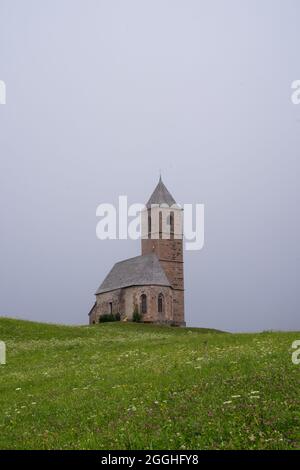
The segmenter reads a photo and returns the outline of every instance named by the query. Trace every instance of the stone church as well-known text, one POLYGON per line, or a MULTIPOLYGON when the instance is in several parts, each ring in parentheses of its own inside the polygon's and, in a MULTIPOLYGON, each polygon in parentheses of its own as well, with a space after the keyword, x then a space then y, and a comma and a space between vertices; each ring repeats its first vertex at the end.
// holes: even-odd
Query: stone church
POLYGON ((96 301, 89 314, 89 324, 100 323, 102 315, 112 314, 118 317, 122 321, 129 321, 133 319, 134 312, 138 312, 143 322, 166 324, 177 326, 185 326, 184 309, 184 275, 183 252, 183 210, 177 204, 160 177, 159 181, 155 189, 141 214, 141 255, 116 263, 106 277, 96 292, 96 301))

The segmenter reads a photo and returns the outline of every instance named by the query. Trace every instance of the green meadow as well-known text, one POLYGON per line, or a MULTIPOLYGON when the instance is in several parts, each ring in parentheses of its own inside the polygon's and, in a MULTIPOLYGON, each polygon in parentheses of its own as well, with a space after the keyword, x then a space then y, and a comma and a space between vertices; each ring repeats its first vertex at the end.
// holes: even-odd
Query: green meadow
POLYGON ((0 366, 0 449, 256 449, 300 449, 300 367, 292 363, 292 342, 300 338, 300 333, 285 333, 267 332, 256 334, 231 334, 210 330, 188 328, 184 329, 131 323, 109 323, 93 326, 69 327, 0 318, 0 340, 5 341, 7 349, 7 363, 0 366))

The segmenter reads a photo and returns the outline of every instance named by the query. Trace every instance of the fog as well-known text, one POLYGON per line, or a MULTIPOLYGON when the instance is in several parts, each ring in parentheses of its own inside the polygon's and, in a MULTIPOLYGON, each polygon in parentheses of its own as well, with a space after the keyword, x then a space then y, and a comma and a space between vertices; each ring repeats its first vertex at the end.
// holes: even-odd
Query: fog
POLYGON ((117 204, 119 195, 127 195, 129 203, 145 203, 156 185, 161 171, 164 182, 178 203, 205 204, 205 243, 202 250, 185 252, 185 310, 187 325, 218 328, 229 331, 258 331, 267 329, 300 330, 299 247, 300 106, 291 102, 291 83, 299 78, 300 5, 298 0, 211 0, 165 1, 37 0, 0 0, 0 79, 6 83, 6 105, 0 105, 0 315, 50 322, 85 324, 98 286, 115 262, 141 253, 139 240, 98 240, 96 236, 96 207, 102 203, 117 204))

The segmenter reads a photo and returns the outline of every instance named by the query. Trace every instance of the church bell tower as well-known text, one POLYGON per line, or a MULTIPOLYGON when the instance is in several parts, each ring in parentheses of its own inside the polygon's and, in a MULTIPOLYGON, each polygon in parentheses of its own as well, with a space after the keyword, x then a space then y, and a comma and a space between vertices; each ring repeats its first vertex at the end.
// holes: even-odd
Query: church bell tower
POLYGON ((142 242, 141 240, 142 256, 154 252, 157 256, 160 263, 164 270, 173 290, 173 318, 176 325, 185 326, 184 311, 184 279, 183 244, 183 210, 176 202, 164 184, 161 177, 155 189, 146 205, 146 209, 142 213, 142 242))

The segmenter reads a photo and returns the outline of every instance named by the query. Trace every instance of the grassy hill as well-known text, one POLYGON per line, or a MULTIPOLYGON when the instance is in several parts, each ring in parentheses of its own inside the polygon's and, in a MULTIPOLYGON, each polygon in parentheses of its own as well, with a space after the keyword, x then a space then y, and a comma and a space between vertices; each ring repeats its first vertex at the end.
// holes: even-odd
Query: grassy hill
POLYGON ((88 327, 73 327, 43 324, 0 318, 0 339, 7 344, 7 365, 0 365, 0 449, 51 449, 55 448, 94 449, 291 449, 300 448, 300 366, 293 365, 291 359, 291 343, 300 337, 300 333, 228 334, 211 330, 170 328, 138 324, 111 323, 88 327))

